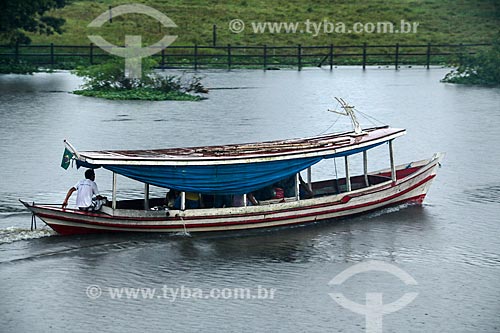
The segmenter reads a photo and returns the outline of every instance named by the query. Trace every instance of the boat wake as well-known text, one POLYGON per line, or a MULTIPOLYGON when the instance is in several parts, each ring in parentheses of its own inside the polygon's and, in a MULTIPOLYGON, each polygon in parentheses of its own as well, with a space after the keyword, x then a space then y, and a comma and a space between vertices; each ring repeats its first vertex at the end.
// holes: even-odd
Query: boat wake
POLYGON ((192 237, 191 233, 190 233, 187 231, 182 231, 180 232, 172 233, 171 237, 172 236, 177 237, 192 237))
POLYGON ((22 240, 27 240, 40 238, 55 235, 56 233, 49 229, 40 229, 31 231, 30 229, 21 228, 17 227, 8 227, 4 229, 0 229, 0 244, 10 243, 22 240))
POLYGON ((384 215, 392 213, 395 213, 414 205, 415 204, 409 203, 404 203, 399 205, 385 208, 369 213, 368 216, 370 218, 375 218, 384 215))

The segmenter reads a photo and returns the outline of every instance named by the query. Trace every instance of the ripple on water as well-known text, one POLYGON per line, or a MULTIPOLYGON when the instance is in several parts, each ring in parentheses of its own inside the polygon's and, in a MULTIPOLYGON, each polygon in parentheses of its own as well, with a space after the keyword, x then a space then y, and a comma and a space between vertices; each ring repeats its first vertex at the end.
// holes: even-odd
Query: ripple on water
POLYGON ((470 201, 478 203, 500 203, 500 184, 492 184, 494 185, 489 185, 478 187, 479 188, 465 190, 466 197, 470 201))
POLYGON ((114 119, 107 119, 101 121, 103 122, 118 122, 131 121, 134 119, 128 118, 118 118, 114 119))

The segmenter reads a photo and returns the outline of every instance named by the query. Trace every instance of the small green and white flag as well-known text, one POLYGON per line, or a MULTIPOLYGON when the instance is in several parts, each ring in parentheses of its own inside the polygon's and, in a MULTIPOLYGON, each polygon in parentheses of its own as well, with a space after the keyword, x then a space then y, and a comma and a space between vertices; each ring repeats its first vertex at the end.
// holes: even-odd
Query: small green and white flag
POLYGON ((71 163, 71 159, 73 158, 73 153, 66 148, 63 154, 62 162, 61 163, 61 167, 65 169, 65 171, 69 167, 71 163))

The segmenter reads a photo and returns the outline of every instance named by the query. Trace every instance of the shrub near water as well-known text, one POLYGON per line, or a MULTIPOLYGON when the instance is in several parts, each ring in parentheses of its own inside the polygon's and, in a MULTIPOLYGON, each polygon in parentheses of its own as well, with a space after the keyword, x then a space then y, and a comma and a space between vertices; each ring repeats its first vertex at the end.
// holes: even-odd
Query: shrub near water
POLYGON ((103 64, 84 67, 79 67, 72 72, 80 77, 84 78, 85 82, 81 90, 77 90, 72 93, 85 96, 119 100, 181 100, 196 101, 203 98, 192 93, 206 93, 207 91, 201 84, 201 77, 193 77, 187 80, 182 77, 169 75, 165 76, 160 75, 153 72, 154 61, 144 59, 142 67, 142 77, 137 79, 126 77, 124 67, 124 62, 119 60, 114 60, 103 64))
POLYGON ((500 38, 497 38, 490 49, 480 52, 476 55, 462 55, 459 60, 459 65, 457 69, 452 71, 445 76, 442 81, 450 83, 465 84, 492 85, 500 85, 500 38))
POLYGON ((13 61, 3 60, 4 61, 0 61, 0 74, 32 74, 39 71, 38 67, 28 63, 24 62, 17 62, 13 61))

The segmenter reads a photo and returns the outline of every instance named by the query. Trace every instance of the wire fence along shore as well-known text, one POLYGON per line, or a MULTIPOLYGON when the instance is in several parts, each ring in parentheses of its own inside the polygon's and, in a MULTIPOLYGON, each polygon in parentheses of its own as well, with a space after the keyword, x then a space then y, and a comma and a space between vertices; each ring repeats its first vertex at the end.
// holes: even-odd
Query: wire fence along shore
MULTIPOLYGON (((448 65, 454 63, 463 55, 472 55, 492 45, 484 43, 468 44, 413 44, 369 45, 365 43, 360 45, 345 45, 307 46, 298 45, 292 46, 234 46, 230 44, 223 46, 203 46, 199 45, 183 46, 172 46, 159 50, 152 58, 158 63, 158 67, 164 69, 217 69, 256 68, 264 69, 295 68, 299 70, 305 67, 329 67, 349 65, 360 66, 364 69, 368 66, 390 66, 397 69, 401 66, 424 66, 429 69, 431 65, 448 65)), ((56 45, 52 43, 47 45, 0 45, 0 61, 22 62, 34 65, 49 66, 53 68, 70 69, 83 65, 89 65, 98 64, 106 61, 113 56, 104 50, 91 43, 87 45, 56 45)))

